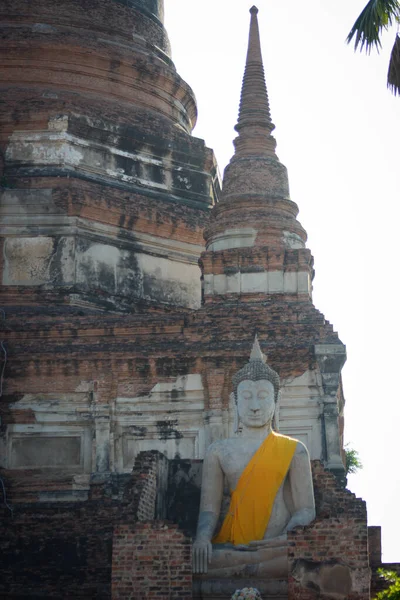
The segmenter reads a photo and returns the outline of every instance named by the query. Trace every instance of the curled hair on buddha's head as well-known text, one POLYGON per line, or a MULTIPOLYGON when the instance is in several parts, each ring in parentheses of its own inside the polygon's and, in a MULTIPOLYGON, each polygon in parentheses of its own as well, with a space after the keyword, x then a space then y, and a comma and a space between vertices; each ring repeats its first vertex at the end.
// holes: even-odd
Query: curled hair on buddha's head
POLYGON ((278 374, 270 367, 266 363, 266 357, 262 354, 258 339, 256 334, 254 341, 249 362, 233 376, 232 381, 235 400, 237 404, 237 390, 238 386, 242 381, 249 380, 253 381, 266 380, 270 381, 274 388, 274 396, 275 404, 277 404, 278 400, 280 385, 280 379, 278 374))

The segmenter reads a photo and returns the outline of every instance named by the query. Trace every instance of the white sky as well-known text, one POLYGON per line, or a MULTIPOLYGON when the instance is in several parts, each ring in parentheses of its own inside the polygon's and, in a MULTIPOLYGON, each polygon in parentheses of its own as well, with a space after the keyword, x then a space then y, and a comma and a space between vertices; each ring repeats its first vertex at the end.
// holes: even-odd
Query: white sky
MULTIPOLYGON (((308 246, 315 257, 314 304, 332 324, 347 347, 348 357, 343 373, 346 400, 345 419, 346 439, 359 453, 365 468, 358 474, 350 477, 348 487, 367 501, 370 525, 382 525, 384 562, 400 561, 399 537, 400 481, 399 469, 400 409, 399 386, 396 373, 400 371, 399 256, 399 190, 400 98, 392 96, 386 88, 386 76, 390 52, 395 36, 394 28, 384 36, 381 54, 361 55, 345 44, 346 35, 367 0, 309 0, 302 2, 295 0, 257 0, 265 70, 279 159, 288 167, 291 197, 300 207, 299 220, 308 232, 308 246)), ((165 0, 166 24, 172 46, 172 56, 179 73, 194 90, 198 101, 199 117, 194 133, 214 149, 222 173, 233 152, 233 141, 247 44, 251 0, 165 0)))

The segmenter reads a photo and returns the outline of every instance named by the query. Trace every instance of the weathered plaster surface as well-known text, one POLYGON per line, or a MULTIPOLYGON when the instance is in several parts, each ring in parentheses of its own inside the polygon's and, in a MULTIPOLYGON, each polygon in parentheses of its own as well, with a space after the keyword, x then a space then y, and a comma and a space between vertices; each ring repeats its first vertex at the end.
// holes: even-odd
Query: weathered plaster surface
POLYGON ((244 228, 227 229, 222 233, 213 237, 211 242, 207 243, 207 250, 214 252, 220 250, 224 250, 232 248, 245 247, 250 247, 254 246, 257 232, 254 228, 242 227, 244 228))
POLYGON ((9 166, 28 169, 58 167, 68 171, 78 171, 88 177, 131 184, 137 187, 178 194, 188 191, 194 200, 202 201, 204 195, 212 196, 212 181, 190 165, 180 166, 174 161, 172 148, 159 157, 155 157, 151 152, 151 146, 142 143, 130 151, 118 147, 120 136, 118 129, 108 132, 108 144, 82 138, 68 132, 68 117, 66 116, 61 120, 49 120, 49 130, 36 132, 24 131, 13 132, 6 150, 6 161, 9 166))
POLYGON ((257 293, 270 294, 308 294, 311 298, 312 287, 309 272, 258 271, 256 272, 238 272, 231 274, 206 274, 204 277, 204 291, 205 295, 223 295, 231 293, 240 294, 240 293, 247 294, 257 293))
MULTIPOLYGON (((116 246, 114 239, 105 237, 103 232, 104 241, 100 243, 83 236, 57 237, 11 237, 6 239, 3 250, 4 254, 3 285, 55 286, 66 285, 76 285, 78 289, 89 291, 101 290, 113 295, 122 296, 132 299, 139 298, 156 302, 198 308, 201 300, 200 271, 193 255, 193 251, 186 253, 185 245, 175 244, 175 252, 170 250, 173 245, 168 241, 164 244, 158 243, 158 253, 172 254, 173 259, 154 256, 137 251, 137 243, 123 250, 116 246)), ((147 244, 153 240, 148 236, 146 241, 142 235, 141 244, 145 251, 148 250, 147 244)))
POLYGON ((38 236, 33 237, 7 238, 4 245, 4 254, 3 285, 26 285, 37 286, 46 284, 59 285, 71 285, 74 280, 74 266, 75 240, 70 237, 61 237, 57 238, 38 236))
POLYGON ((204 456, 205 446, 204 399, 204 392, 201 376, 196 374, 189 374, 168 382, 160 383, 153 387, 149 395, 133 398, 117 398, 115 406, 115 464, 118 471, 129 472, 138 453, 144 450, 154 449, 158 450, 170 459, 177 458, 200 458, 204 456))

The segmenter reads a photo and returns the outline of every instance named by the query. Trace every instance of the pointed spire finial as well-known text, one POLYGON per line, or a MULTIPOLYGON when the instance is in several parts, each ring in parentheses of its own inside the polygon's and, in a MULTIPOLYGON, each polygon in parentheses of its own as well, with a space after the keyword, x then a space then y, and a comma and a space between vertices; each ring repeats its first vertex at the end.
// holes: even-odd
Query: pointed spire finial
POLYGON ((242 87, 238 121, 235 127, 240 136, 235 140, 236 154, 240 156, 246 154, 253 153, 275 156, 275 141, 270 134, 275 127, 271 120, 268 96, 265 81, 257 14, 259 9, 255 5, 250 9, 251 17, 246 63, 242 87))
POLYGON ((253 361, 260 360, 265 363, 266 361, 266 357, 262 352, 259 343, 258 338, 256 333, 254 340, 253 345, 250 356, 250 361, 253 361))

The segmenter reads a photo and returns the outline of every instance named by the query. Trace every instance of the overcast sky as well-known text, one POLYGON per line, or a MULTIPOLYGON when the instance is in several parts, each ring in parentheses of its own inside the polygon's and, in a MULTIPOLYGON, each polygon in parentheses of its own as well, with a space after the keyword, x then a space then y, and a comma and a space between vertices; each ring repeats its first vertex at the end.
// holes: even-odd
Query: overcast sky
MULTIPOLYGON (((302 2, 295 0, 257 0, 265 70, 279 159, 288 167, 291 197, 300 207, 299 219, 308 233, 308 245, 315 258, 314 303, 332 324, 347 347, 348 358, 343 374, 346 401, 345 418, 346 441, 359 452, 364 468, 359 474, 350 477, 348 487, 367 501, 369 525, 382 525, 385 562, 400 561, 399 537, 400 475, 399 428, 400 414, 399 381, 396 374, 400 371, 399 257, 399 190, 400 98, 392 96, 386 88, 386 75, 395 29, 384 35, 381 54, 361 55, 345 44, 345 37, 367 0, 309 0, 302 2)), ((194 90, 198 101, 199 118, 194 133, 214 149, 222 173, 233 152, 234 126, 236 122, 247 43, 251 0, 165 0, 166 24, 172 46, 172 56, 179 73, 194 90)))

